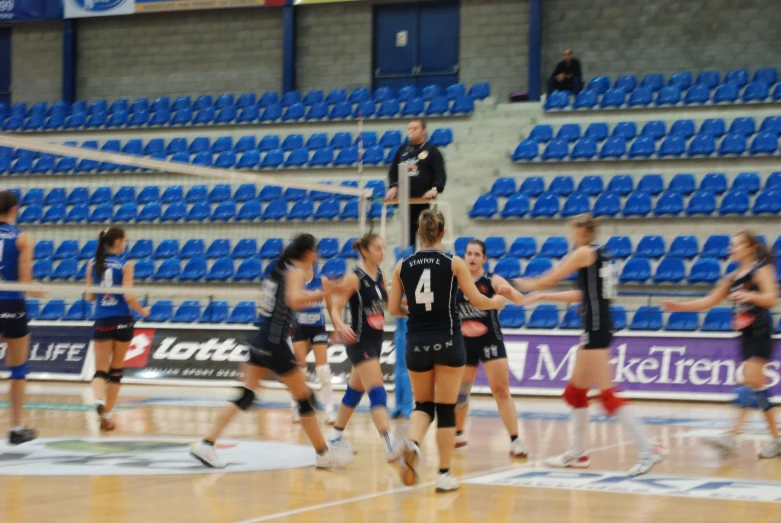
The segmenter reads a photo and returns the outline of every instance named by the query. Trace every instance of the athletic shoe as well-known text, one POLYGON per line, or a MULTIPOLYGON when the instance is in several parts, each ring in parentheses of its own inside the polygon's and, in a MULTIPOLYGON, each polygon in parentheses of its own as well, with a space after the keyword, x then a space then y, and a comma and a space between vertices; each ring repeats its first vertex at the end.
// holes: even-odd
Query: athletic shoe
POLYGON ((516 438, 511 444, 510 456, 516 458, 524 458, 528 457, 528 452, 524 445, 522 440, 520 438, 516 438))
POLYGON ((333 406, 330 406, 326 408, 325 413, 325 421, 327 425, 331 425, 332 426, 336 424, 337 415, 333 408, 333 406))
POLYGON ((768 445, 764 447, 758 455, 759 458, 764 459, 778 457, 781 453, 781 437, 777 437, 771 441, 768 445))
POLYGON ((105 418, 101 418, 100 423, 100 430, 103 431, 113 431, 115 428, 115 424, 109 419, 105 418))
POLYGON ((560 468, 586 468, 590 466, 590 457, 585 453, 578 455, 573 453, 568 450, 561 455, 545 459, 544 464, 549 467, 560 468))
POLYGON ((26 428, 15 430, 11 430, 9 433, 9 443, 12 445, 17 445, 25 443, 36 439, 38 435, 34 429, 26 428))
POLYGON ((417 475, 416 468, 420 458, 420 449, 415 443, 409 442, 405 453, 399 462, 400 468, 400 474, 402 483, 406 486, 411 486, 417 483, 417 475))
POLYGON ((467 437, 463 432, 462 434, 458 434, 456 435, 455 444, 455 448, 458 449, 466 447, 468 445, 468 441, 467 437))
POLYGON ((448 472, 443 474, 439 474, 436 481, 436 492, 441 493, 454 491, 459 488, 459 482, 448 472))
POLYGON ((387 463, 394 463, 400 460, 405 454, 409 448, 410 444, 407 439, 397 439, 394 443, 393 447, 389 453, 386 449, 387 463))
POLYGON ((333 448, 329 447, 328 450, 321 454, 316 454, 316 467, 319 468, 328 469, 332 470, 345 468, 347 466, 353 461, 353 454, 343 449, 333 448))
POLYGON ((707 437, 703 439, 705 443, 719 451, 722 458, 726 459, 730 457, 734 454, 735 446, 735 440, 733 436, 729 435, 723 435, 719 436, 715 436, 707 437))
POLYGON ((638 462, 628 473, 629 476, 636 476, 646 474, 652 469, 654 465, 662 461, 666 455, 666 450, 661 445, 653 444, 651 451, 641 452, 639 456, 638 462))
POLYGON ((327 440, 328 447, 354 454, 357 454, 357 452, 347 439, 344 435, 338 437, 327 440))
POLYGON ((190 451, 190 455, 199 461, 207 467, 220 469, 226 467, 227 463, 221 461, 217 455, 213 445, 208 445, 202 441, 200 441, 191 447, 190 451))

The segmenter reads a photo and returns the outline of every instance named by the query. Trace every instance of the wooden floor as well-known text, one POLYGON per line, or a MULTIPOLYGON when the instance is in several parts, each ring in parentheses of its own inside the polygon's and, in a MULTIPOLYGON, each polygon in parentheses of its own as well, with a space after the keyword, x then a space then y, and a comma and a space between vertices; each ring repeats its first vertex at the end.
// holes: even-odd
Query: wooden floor
MULTIPOLYGON (((592 467, 586 470, 549 471, 537 461, 567 448, 566 409, 556 400, 518 399, 523 435, 533 454, 530 460, 511 460, 508 455, 508 439, 490 400, 473 401, 475 415, 469 424, 470 446, 456 456, 452 471, 463 480, 457 493, 435 494, 432 484, 437 462, 432 430, 424 444, 424 466, 421 484, 410 490, 402 487, 393 468, 385 464, 383 446, 366 413, 358 413, 346 432, 359 452, 354 463, 345 471, 332 472, 306 467, 248 472, 201 473, 186 457, 187 442, 196 440, 212 422, 216 409, 209 400, 224 398, 227 390, 127 387, 122 398, 123 409, 114 416, 119 430, 108 436, 100 436, 85 386, 35 385, 30 396, 29 424, 41 430, 42 442, 16 447, 0 444, 0 519, 3 523, 36 522, 80 523, 117 522, 204 522, 227 523, 272 521, 287 522, 503 522, 546 523, 723 522, 781 523, 781 459, 759 461, 754 457, 765 442, 760 424, 753 424, 741 440, 738 457, 724 462, 697 438, 718 430, 733 414, 727 407, 674 404, 638 404, 636 409, 647 419, 649 432, 669 450, 669 458, 644 479, 631 481, 621 475, 634 464, 635 449, 627 434, 614 424, 596 418, 590 428, 592 467), (85 466, 95 466, 92 475, 72 475, 85 466), (188 474, 171 474, 179 469, 186 466, 188 474), (92 438, 109 440, 104 445, 92 438)), ((243 461, 270 467, 293 451, 312 461, 306 444, 299 427, 290 423, 285 397, 275 390, 261 395, 270 406, 240 417, 225 435, 239 469, 243 461), (289 444, 263 451, 246 442, 261 440, 289 444)), ((0 429, 7 430, 8 418, 5 412, 0 417, 0 429)), ((396 428, 403 433, 407 426, 401 421, 396 428)))

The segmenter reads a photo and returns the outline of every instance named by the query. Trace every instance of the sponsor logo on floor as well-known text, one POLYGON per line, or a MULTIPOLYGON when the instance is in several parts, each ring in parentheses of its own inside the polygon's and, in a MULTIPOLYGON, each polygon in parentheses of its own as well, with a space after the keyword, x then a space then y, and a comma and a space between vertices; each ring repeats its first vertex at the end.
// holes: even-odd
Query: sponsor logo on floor
POLYGON ((6 443, 0 443, 0 475, 55 476, 119 476, 247 472, 277 470, 313 466, 315 462, 315 453, 312 447, 271 442, 228 440, 219 441, 216 446, 218 454, 229 466, 224 469, 212 469, 206 467, 189 455, 190 448, 194 443, 193 439, 140 437, 116 438, 77 438, 43 438, 18 446, 11 446, 6 443))
POLYGON ((526 470, 520 471, 516 469, 466 480, 465 483, 522 487, 528 487, 650 495, 697 498, 781 503, 781 482, 759 482, 728 478, 675 476, 675 475, 632 477, 617 473, 592 471, 550 470, 526 470))

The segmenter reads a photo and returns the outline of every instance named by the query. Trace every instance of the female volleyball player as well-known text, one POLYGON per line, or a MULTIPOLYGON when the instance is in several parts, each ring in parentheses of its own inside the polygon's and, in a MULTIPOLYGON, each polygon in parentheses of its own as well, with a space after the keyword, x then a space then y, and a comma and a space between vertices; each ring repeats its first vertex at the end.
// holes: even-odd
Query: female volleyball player
POLYGON ((705 439, 708 443, 720 450, 723 456, 727 457, 733 453, 735 446, 735 437, 739 434, 750 409, 762 410, 773 439, 759 454, 759 458, 772 458, 781 455, 781 441, 763 370, 771 357, 773 348, 771 308, 778 304, 778 284, 770 253, 753 234, 744 231, 732 237, 730 245, 730 259, 738 264, 738 268, 723 279, 707 297, 687 302, 664 301, 662 305, 666 311, 701 311, 710 309, 728 298, 734 303, 733 329, 740 331, 741 360, 743 364, 743 385, 737 389, 736 405, 741 409, 731 430, 724 436, 705 439))
POLYGON ((383 345, 387 296, 383 274, 380 267, 385 257, 385 247, 383 239, 376 234, 368 233, 354 243, 353 248, 361 254, 361 264, 345 277, 344 284, 351 291, 347 297, 338 296, 334 298, 331 313, 335 328, 346 345, 346 353, 354 367, 338 412, 336 423, 329 438, 329 444, 352 450, 342 433, 366 390, 370 400, 372 419, 385 444, 388 462, 393 462, 399 459, 408 447, 404 441, 396 442, 390 428, 390 417, 387 410, 387 396, 379 360, 383 345), (348 299, 351 320, 348 326, 341 316, 348 299))
POLYGON ((129 288, 133 286, 134 278, 134 264, 123 257, 127 243, 125 232, 119 227, 111 227, 104 230, 99 234, 95 257, 89 261, 86 273, 87 286, 99 286, 108 289, 106 294, 87 293, 87 300, 96 302, 94 327, 92 336, 95 356, 95 372, 92 383, 93 392, 96 403, 96 410, 100 418, 100 429, 106 431, 114 430, 115 426, 111 419, 112 410, 116 403, 123 373, 124 359, 134 335, 134 321, 131 313, 131 309, 145 318, 149 316, 149 310, 141 304, 134 294, 108 294, 110 288, 129 288))
POLYGON ((255 398, 255 391, 259 381, 273 371, 298 402, 301 424, 317 453, 315 465, 319 468, 337 468, 345 466, 353 459, 352 453, 329 449, 320 431, 314 409, 315 397, 307 385, 305 375, 297 365, 288 337, 292 327, 293 311, 305 308, 312 302, 334 293, 346 293, 347 287, 322 278, 322 291, 306 291, 305 286, 306 274, 312 273, 317 257, 316 239, 310 234, 300 234, 288 245, 269 276, 263 283, 263 296, 259 304, 258 331, 250 345, 249 361, 244 365, 244 385, 235 399, 223 409, 211 431, 198 443, 191 448, 191 455, 209 467, 224 468, 227 464, 219 459, 214 448, 214 443, 235 415, 250 408, 255 398))
POLYGON ((631 411, 628 400, 617 395, 618 389, 612 385, 609 361, 613 327, 611 317, 610 302, 614 295, 614 267, 601 247, 593 243, 596 238, 598 223, 589 213, 575 217, 571 223, 571 238, 575 249, 554 268, 540 277, 515 279, 513 283, 520 291, 541 291, 552 287, 565 280, 574 273, 578 272, 578 290, 552 293, 526 295, 525 304, 541 301, 568 302, 580 303, 584 331, 582 335, 573 373, 563 395, 563 400, 573 408, 572 418, 573 428, 570 447, 564 454, 544 461, 548 466, 586 468, 590 463, 585 440, 588 420, 589 390, 594 382, 600 390, 599 397, 608 415, 614 416, 625 425, 639 445, 639 461, 628 473, 633 476, 647 473, 663 456, 663 449, 650 441, 644 429, 631 411))
MULTIPOLYGON (((36 430, 22 426, 22 414, 25 394, 26 378, 29 371, 28 361, 30 340, 25 303, 25 294, 31 297, 40 297, 42 293, 7 291, 0 291, 0 336, 7 346, 6 363, 10 370, 10 386, 11 428, 9 436, 9 444, 16 445, 33 440, 37 437, 36 430)), ((15 194, 9 191, 0 191, 0 281, 10 283, 32 283, 33 240, 28 233, 22 231, 15 225, 18 211, 18 202, 15 194)))
MULTIPOLYGON (((306 308, 295 312, 292 338, 294 352, 299 365, 306 374, 306 357, 310 349, 314 352, 315 356, 316 373, 321 384, 321 394, 325 409, 326 423, 332 426, 335 422, 335 416, 333 404, 332 373, 327 360, 328 336, 325 326, 325 317, 323 309, 325 307, 330 311, 330 297, 326 296, 325 300, 321 299, 308 304, 306 308)), ((307 273, 306 291, 319 291, 322 287, 321 279, 312 273, 307 273)), ((294 399, 291 407, 294 422, 299 422, 298 404, 294 399)))
MULTIPOLYGON (((402 299, 406 292, 408 303, 408 324, 406 358, 416 404, 410 419, 409 435, 410 443, 401 463, 402 482, 406 485, 415 484, 417 477, 416 467, 420 456, 419 445, 436 414, 440 466, 435 489, 440 493, 455 490, 459 487, 458 482, 449 472, 455 439, 455 409, 466 360, 466 354, 456 304, 456 291, 460 288, 473 305, 480 309, 502 309, 507 301, 499 294, 490 299, 479 292, 463 260, 439 251, 445 228, 445 220, 440 211, 427 210, 420 213, 419 232, 423 248, 413 255, 399 262, 394 271, 389 300, 389 310, 393 316, 403 316, 402 299)), ((503 289, 504 293, 509 294, 509 289, 503 289)))
MULTIPOLYGON (((510 455, 514 457, 527 457, 527 451, 518 435, 518 424, 516 407, 509 390, 509 367, 498 315, 495 310, 482 310, 475 307, 460 289, 457 295, 458 310, 466 349, 466 365, 461 384, 456 411, 456 449, 467 446, 467 439, 463 432, 467 417, 470 392, 476 376, 478 362, 482 362, 493 395, 496 401, 500 417, 509 433, 511 442, 510 455)), ((498 288, 510 288, 503 277, 486 272, 486 246, 481 240, 472 240, 467 245, 464 261, 479 292, 489 298, 494 296, 498 288)), ((510 298, 515 304, 523 303, 523 295, 511 288, 510 298)))

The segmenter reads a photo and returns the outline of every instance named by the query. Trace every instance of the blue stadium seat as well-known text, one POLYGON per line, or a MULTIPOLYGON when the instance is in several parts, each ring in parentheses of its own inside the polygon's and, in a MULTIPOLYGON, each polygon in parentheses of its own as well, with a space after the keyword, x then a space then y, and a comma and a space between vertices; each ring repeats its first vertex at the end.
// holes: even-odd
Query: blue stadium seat
POLYGON ((552 329, 558 326, 559 322, 559 315, 557 306, 550 304, 545 304, 539 305, 532 311, 526 326, 528 328, 533 328, 552 329))
POLYGON ((486 251, 487 257, 492 258, 500 258, 506 254, 507 250, 507 246, 506 241, 504 237, 494 236, 490 236, 485 239, 486 251))
POLYGON ((634 258, 634 257, 627 260, 619 277, 619 283, 645 283, 651 276, 651 266, 649 260, 645 258, 634 258))
POLYGON ((160 266, 155 271, 152 277, 153 281, 171 281, 176 279, 179 277, 181 269, 179 258, 165 259, 160 266))
POLYGON ((696 82, 697 85, 701 84, 707 86, 711 88, 716 87, 720 82, 720 72, 713 70, 705 70, 707 71, 702 71, 697 75, 696 82))
MULTIPOLYGON (((236 105, 239 108, 243 108, 249 106, 256 105, 257 101, 256 94, 251 92, 242 93, 237 100, 236 105)), ((322 92, 319 93, 322 95, 322 92)))
POLYGON ((374 198, 384 198, 386 191, 385 184, 384 180, 371 180, 366 183, 365 188, 372 190, 374 198))
POLYGON ((686 139, 682 136, 673 134, 669 134, 662 142, 658 151, 658 156, 661 158, 666 158, 670 157, 677 158, 683 155, 686 150, 686 139))
MULTIPOLYGON (((278 93, 274 92, 265 92, 260 98, 258 102, 258 106, 265 108, 271 105, 279 104, 279 97, 278 93)), ((344 98, 346 100, 346 94, 344 98)))
POLYGON ((659 264, 653 277, 654 284, 671 283, 676 284, 682 281, 686 272, 684 262, 682 258, 665 257, 659 264))
POLYGON ((265 207, 261 216, 261 221, 279 221, 285 217, 287 213, 287 201, 280 199, 273 200, 265 207))
POLYGON ((517 191, 517 187, 515 179, 508 177, 501 177, 495 180, 491 188, 490 193, 498 197, 509 197, 517 191))
POLYGON ((715 307, 707 312, 700 328, 702 331, 709 332, 730 332, 733 330, 732 325, 732 309, 727 307, 715 307))
POLYGON ((613 85, 614 88, 622 89, 627 92, 630 92, 637 88, 637 78, 633 75, 623 75, 618 77, 613 85))
POLYGON ((87 219, 88 223, 104 223, 112 220, 113 212, 113 204, 109 203, 104 203, 95 207, 92 211, 87 219))
POLYGON ((609 131, 607 123, 603 122, 593 122, 587 127, 583 137, 589 138, 595 141, 600 142, 607 138, 609 135, 609 131))
POLYGON ((334 198, 329 198, 322 201, 318 206, 313 216, 314 221, 323 220, 331 220, 339 216, 340 210, 340 204, 338 199, 334 198))
POLYGON ((358 148, 355 146, 349 146, 345 147, 338 152, 334 161, 334 166, 350 166, 355 164, 358 160, 358 148))
POLYGON ((260 163, 260 152, 256 149, 254 150, 250 150, 243 153, 236 166, 237 169, 254 169, 258 167, 260 163))
POLYGON ((283 112, 283 107, 279 104, 273 104, 268 106, 267 106, 260 116, 259 121, 262 123, 267 123, 276 122, 281 120, 283 112))
POLYGON ((471 114, 474 110, 474 101, 471 97, 467 96, 461 96, 454 101, 450 111, 450 115, 467 115, 471 114))
POLYGON ((651 211, 651 199, 648 193, 638 191, 630 194, 625 203, 623 210, 623 215, 627 217, 634 216, 646 217, 651 211))
POLYGON ((606 91, 603 95, 600 102, 600 108, 619 108, 625 104, 626 100, 626 92, 622 89, 611 88, 606 91))
MULTIPOLYGON (((432 144, 438 147, 445 147, 453 143, 453 133, 452 129, 448 128, 438 128, 440 129, 435 129, 430 138, 432 144)), ((368 145, 364 144, 365 148, 368 145)))
POLYGON ((599 94, 595 90, 589 89, 585 89, 578 93, 575 98, 573 105, 573 109, 577 110, 580 109, 592 109, 596 106, 598 102, 598 98, 599 94))
POLYGON ((260 260, 256 258, 247 258, 240 264, 233 277, 233 281, 254 281, 260 279, 262 266, 260 260))
POLYGON ((451 100, 455 100, 460 97, 466 96, 466 89, 464 84, 459 83, 448 86, 445 92, 447 99, 451 100))
POLYGON ((471 241, 475 238, 471 237, 459 237, 455 239, 454 246, 455 254, 458 256, 463 258, 465 255, 466 249, 470 241, 471 241))
POLYGON ((498 212, 498 202, 495 196, 488 194, 478 197, 469 213, 470 218, 491 218, 498 212))
MULTIPOLYGON (((257 148, 257 144, 255 136, 241 136, 236 143, 234 150, 237 153, 244 153, 253 150, 257 148)), ((275 146, 271 148, 276 148, 275 146)))
POLYGON ((475 83, 469 90, 469 95, 476 100, 484 100, 490 96, 490 83, 475 83))
POLYGON ((62 319, 65 314, 65 301, 60 299, 52 300, 47 302, 39 313, 37 319, 48 321, 53 321, 62 319))
POLYGON ((279 135, 266 135, 258 142, 257 149, 261 152, 269 152, 280 149, 281 143, 279 135))
POLYGON ((631 143, 628 155, 630 159, 641 158, 650 158, 655 152, 655 141, 653 137, 647 136, 640 136, 631 143))
POLYGON ((34 248, 33 259, 42 259, 51 257, 54 252, 53 240, 41 240, 36 243, 34 248))
POLYGON ((151 258, 143 258, 145 259, 138 260, 135 264, 134 276, 136 280, 141 281, 147 280, 153 276, 155 263, 151 258))
POLYGON ((526 322, 525 311, 522 306, 508 305, 499 313, 499 319, 502 326, 506 328, 520 328, 524 326, 526 322))
POLYGON ((695 124, 693 120, 688 119, 686 120, 676 120, 672 125, 670 129, 669 135, 681 136, 687 139, 692 137, 695 133, 695 124))
POLYGON ((696 257, 699 251, 697 237, 693 236, 677 236, 671 244, 668 256, 670 258, 692 259, 696 257))
POLYGON ((744 87, 749 81, 749 77, 747 69, 734 69, 727 72, 724 79, 724 84, 734 84, 738 87, 744 87))
POLYGON ((133 259, 137 259, 146 258, 152 256, 153 250, 153 243, 151 239, 140 239, 135 241, 128 254, 128 258, 133 259))
POLYGON ((755 172, 741 172, 736 177, 731 187, 731 191, 742 191, 753 195, 759 191, 761 183, 760 180, 759 173, 755 172))
POLYGON ((689 216, 702 215, 709 216, 716 210, 716 199, 713 192, 699 190, 691 197, 687 206, 686 213, 689 216))
POLYGON ((769 86, 762 82, 753 82, 748 84, 743 92, 742 99, 743 103, 758 102, 764 102, 769 96, 769 86))
POLYGON ((506 279, 510 279, 519 278, 521 274, 521 265, 519 259, 506 257, 499 260, 493 269, 493 273, 494 273, 506 279))
POLYGON ((305 147, 311 150, 315 150, 319 149, 328 145, 328 137, 326 133, 314 133, 306 140, 305 147))
POLYGON ((39 205, 44 203, 44 190, 40 188, 32 188, 27 191, 22 198, 21 202, 21 206, 32 205, 36 204, 39 205))
POLYGON ((179 239, 163 239, 157 246, 154 253, 154 258, 159 260, 162 259, 168 259, 177 257, 179 254, 179 239))
POLYGON ((737 85, 730 83, 726 83, 718 86, 714 92, 712 100, 714 104, 726 103, 731 104, 737 101, 739 93, 739 88, 737 85))
POLYGON ((215 239, 210 245, 207 250, 205 254, 206 258, 213 259, 225 257, 229 256, 231 248, 230 240, 222 238, 224 239, 215 239))
POLYGON ((54 281, 60 280, 67 281, 75 278, 77 271, 77 259, 63 259, 53 271, 50 278, 54 281))
POLYGON ((567 239, 563 237, 548 237, 543 243, 540 249, 539 257, 558 259, 563 258, 568 253, 568 246, 567 239))
MULTIPOLYGON (((199 110, 195 115, 192 121, 193 125, 207 125, 212 123, 215 119, 216 111, 213 106, 208 106, 199 110)), ((251 109, 247 108, 243 110, 242 114, 251 109)), ((247 113, 247 117, 250 115, 247 113)), ((131 120, 132 123, 132 117, 131 120)))
MULTIPOLYGON (((130 222, 135 220, 138 213, 138 205, 134 202, 127 203, 121 204, 114 214, 113 221, 121 223, 124 222, 130 222)), ((107 206, 110 204, 102 204, 107 206)))
POLYGON ((179 278, 181 281, 197 281, 201 280, 205 277, 207 270, 207 262, 205 257, 194 257, 187 262, 179 278))
POLYGON ((535 238, 531 237, 518 237, 513 242, 509 249, 508 256, 516 258, 530 259, 537 254, 537 243, 535 238))
POLYGON ((615 217, 620 210, 621 202, 619 195, 613 192, 605 192, 598 197, 594 205, 593 214, 597 217, 605 216, 610 217, 615 217))
POLYGON ((749 151, 752 156, 761 155, 773 155, 778 151, 779 143, 777 134, 760 132, 755 136, 751 143, 749 151))
POLYGON ((173 302, 170 300, 159 300, 152 305, 150 309, 150 316, 144 320, 147 322, 160 323, 171 321, 174 311, 173 302))
POLYGON ((546 193, 539 196, 535 202, 531 212, 531 218, 539 218, 541 217, 548 218, 555 216, 559 211, 559 197, 550 193, 546 193))
POLYGON ((737 134, 745 136, 750 136, 756 132, 756 123, 753 117, 739 117, 734 119, 730 125, 728 132, 732 134, 737 134))
POLYGON ((606 192, 611 193, 615 193, 622 196, 625 196, 631 193, 634 189, 634 183, 633 178, 629 175, 614 175, 611 179, 607 187, 606 192))
POLYGON ((284 158, 285 152, 281 149, 274 149, 276 150, 269 151, 263 158, 260 164, 260 168, 268 168, 275 169, 280 167, 284 162, 284 158))
POLYGON ((334 149, 330 147, 326 146, 316 150, 309 161, 309 165, 312 167, 326 167, 332 164, 334 160, 334 149))
POLYGON ((716 149, 716 143, 714 137, 708 134, 697 134, 691 141, 689 145, 688 152, 688 157, 695 157, 699 156, 708 157, 712 156, 716 149))
POLYGON ((75 240, 63 240, 59 245, 53 255, 53 259, 56 260, 68 259, 77 257, 79 250, 78 242, 75 240))
POLYGON ((556 137, 557 139, 566 141, 571 143, 577 141, 581 136, 581 129, 580 124, 564 124, 560 127, 556 137))
MULTIPOLYGON (((162 222, 177 222, 183 220, 188 213, 187 204, 181 201, 170 204, 164 211, 161 218, 160 218, 162 222)), ((189 215, 193 214, 192 209, 189 215)), ((204 201, 199 203, 205 203, 204 201)))
POLYGON ((656 104, 657 107, 666 106, 674 106, 679 104, 681 100, 681 88, 676 85, 669 85, 659 90, 657 95, 656 104))
POLYGON ((776 67, 764 67, 756 70, 752 80, 755 82, 760 82, 766 85, 770 86, 778 82, 778 73, 776 67))
POLYGON ((748 212, 749 206, 749 195, 742 191, 729 191, 723 198, 719 210, 719 215, 724 216, 731 214, 744 215, 748 212))
POLYGON ((33 265, 33 279, 39 281, 47 279, 51 276, 53 268, 53 263, 51 259, 41 259, 35 261, 33 265))
POLYGON ((264 242, 260 249, 259 256, 263 259, 272 259, 281 256, 283 249, 283 240, 276 238, 271 238, 264 242))
POLYGON ((645 87, 638 87, 631 92, 629 97, 628 104, 629 107, 647 107, 651 104, 653 100, 654 92, 652 89, 645 87))
POLYGON ((295 103, 286 108, 283 113, 282 118, 282 122, 293 122, 303 120, 307 111, 307 107, 302 103, 295 103))
POLYGON ((43 215, 43 206, 36 204, 37 205, 32 205, 22 208, 18 218, 19 223, 33 223, 37 222, 41 220, 43 215))
POLYGON ((559 328, 573 330, 582 328, 582 319, 580 313, 580 305, 571 305, 567 310, 564 317, 559 325, 559 328))
POLYGON ((639 258, 645 258, 658 259, 665 255, 665 241, 663 237, 659 236, 643 236, 639 242, 636 249, 635 256, 639 258))
POLYGON ((671 190, 664 192, 657 201, 655 206, 654 213, 657 216, 677 216, 683 211, 684 201, 682 194, 671 190))
MULTIPOLYGON (((235 105, 226 105, 219 109, 217 115, 214 120, 216 124, 229 124, 235 121, 237 117, 237 109, 235 105)), ((218 97, 217 103, 219 103, 219 99, 218 97)))
POLYGON ((683 102, 685 106, 693 105, 697 104, 702 105, 706 104, 710 98, 710 87, 703 84, 696 84, 687 90, 684 96, 683 102))
POLYGON ((627 325, 627 314, 626 310, 623 306, 617 305, 611 305, 610 310, 612 319, 613 327, 616 331, 625 329, 627 325))
POLYGON ((289 91, 284 93, 281 98, 280 103, 283 107, 287 107, 299 103, 301 103, 302 99, 302 95, 300 91, 293 90, 295 91, 289 91))
POLYGON ((306 220, 312 217, 314 212, 314 206, 313 201, 309 198, 305 198, 295 202, 287 216, 288 220, 306 220))
MULTIPOLYGON (((542 160, 564 160, 569 153, 569 146, 567 141, 562 139, 556 138, 547 144, 541 156, 542 160)), ((535 150, 537 145, 533 143, 535 150)), ((516 148, 516 154, 520 151, 516 148)), ((532 151, 530 147, 528 151, 532 151)), ((520 144, 523 145, 524 141, 520 144)))
POLYGON ((411 117, 420 116, 424 111, 425 107, 424 100, 420 98, 415 98, 417 99, 412 99, 406 102, 402 108, 400 113, 402 117, 411 117))
POLYGON ((781 190, 781 172, 776 171, 770 174, 766 180, 765 189, 781 190))
POLYGON ((687 279, 688 283, 692 284, 703 283, 713 283, 717 282, 721 275, 721 268, 718 260, 714 258, 706 258, 702 257, 694 261, 687 279))
POLYGON ((620 137, 612 136, 605 141, 600 150, 599 155, 600 159, 620 159, 627 153, 627 147, 626 140, 620 137))
POLYGON ((216 222, 223 222, 232 220, 236 214, 236 203, 231 200, 219 203, 215 208, 211 215, 211 221, 216 222))
POLYGON ((302 147, 291 151, 284 163, 284 167, 289 168, 302 167, 309 163, 309 149, 302 147))
POLYGON ((445 114, 449 109, 449 102, 447 98, 442 96, 439 96, 432 99, 425 111, 425 115, 429 117, 434 116, 441 116, 445 114))
MULTIPOLYGON (((182 248, 180 256, 181 258, 186 259, 197 257, 202 257, 205 253, 205 243, 203 239, 190 239, 185 242, 182 248)), ((150 242, 150 254, 151 252, 151 240, 150 242)))
POLYGON ((206 275, 205 279, 209 282, 220 281, 218 282, 223 282, 233 277, 234 273, 234 269, 233 260, 228 257, 223 257, 216 260, 206 275))
POLYGON ((544 143, 550 141, 553 137, 553 129, 551 125, 545 124, 536 124, 532 129, 529 135, 528 139, 534 141, 538 143, 544 143))
POLYGON ((711 235, 705 242, 701 254, 702 258, 709 258, 726 259, 728 256, 728 252, 730 240, 730 237, 726 235, 711 235))
POLYGON ((538 155, 539 151, 537 142, 527 139, 519 143, 512 155, 512 159, 514 162, 534 160, 538 155))
POLYGON ((379 144, 380 145, 385 148, 400 146, 402 142, 402 136, 400 131, 396 130, 388 130, 390 131, 385 131, 380 139, 379 144))
POLYGON ((781 98, 781 82, 777 84, 776 84, 772 92, 771 97, 772 101, 774 102, 778 102, 781 98))
POLYGON ((699 316, 697 312, 671 312, 664 330, 673 331, 693 332, 699 329, 699 316))
POLYGON ((574 193, 567 198, 561 211, 562 217, 570 217, 585 213, 590 210, 590 201, 588 196, 582 193, 574 193))
POLYGON ((526 277, 537 277, 551 270, 553 266, 552 260, 542 257, 534 257, 527 264, 523 276, 526 277))
POLYGON ((517 193, 510 196, 501 212, 501 218, 520 218, 524 217, 528 214, 530 207, 529 197, 522 193, 517 193))
POLYGON ((537 197, 541 195, 545 192, 545 183, 542 177, 531 176, 529 177, 525 177, 521 183, 519 192, 530 197, 537 197))
POLYGON ((572 159, 580 159, 591 160, 597 155, 597 143, 592 139, 584 137, 577 141, 574 146, 571 155, 572 159))
POLYGON ((222 323, 226 321, 228 316, 228 302, 216 300, 214 301, 210 301, 205 308, 203 314, 198 321, 200 323, 222 323))
POLYGON ((604 94, 610 87, 611 83, 609 77, 605 76, 598 76, 591 79, 587 84, 586 89, 590 89, 595 91, 600 94, 604 94))
POLYGON ((575 191, 574 181, 571 176, 555 176, 551 182, 549 188, 550 193, 560 196, 569 196, 575 191))
POLYGON ((661 120, 656 120, 652 121, 649 121, 644 124, 641 131, 640 136, 647 136, 652 138, 655 140, 663 138, 666 134, 666 123, 661 120))
POLYGON ((641 82, 641 87, 646 87, 651 89, 655 91, 658 91, 664 87, 664 76, 660 73, 649 73, 644 76, 641 82))
POLYGON ((339 279, 343 277, 347 269, 345 258, 330 258, 323 265, 320 274, 330 279, 339 279))
POLYGON ((704 191, 719 195, 727 191, 727 181, 725 173, 707 173, 704 177, 700 185, 700 191, 704 191))
POLYGON ((145 205, 140 211, 137 215, 136 220, 141 223, 146 222, 153 222, 161 218, 162 212, 162 208, 160 204, 156 202, 152 202, 145 205))
MULTIPOLYGON (((224 169, 228 169, 233 168, 236 163, 236 156, 235 152, 231 151, 226 151, 219 153, 214 163, 214 167, 224 169)), ((211 155, 211 151, 207 153, 200 153, 211 155)))
POLYGON ((687 196, 691 194, 695 191, 696 185, 695 179, 693 174, 682 174, 680 173, 673 176, 668 188, 668 191, 685 195, 687 196))
POLYGON ((764 190, 756 198, 752 211, 754 215, 763 215, 761 214, 778 215, 781 211, 781 192, 773 190, 764 190))
POLYGON ((629 329, 633 330, 650 331, 656 331, 662 329, 662 312, 660 308, 656 306, 641 306, 635 313, 629 326, 629 329))

